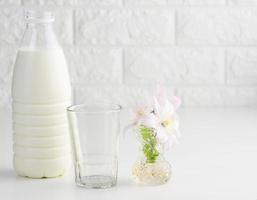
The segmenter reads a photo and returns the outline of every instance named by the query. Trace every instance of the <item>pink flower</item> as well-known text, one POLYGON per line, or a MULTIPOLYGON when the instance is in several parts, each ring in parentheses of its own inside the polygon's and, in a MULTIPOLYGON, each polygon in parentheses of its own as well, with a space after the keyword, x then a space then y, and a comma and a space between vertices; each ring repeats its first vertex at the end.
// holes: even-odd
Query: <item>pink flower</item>
POLYGON ((177 116, 176 111, 181 104, 181 100, 177 96, 173 96, 169 99, 166 91, 164 87, 158 85, 153 98, 151 102, 148 100, 144 102, 147 104, 143 105, 141 104, 134 109, 135 117, 133 125, 140 126, 142 125, 147 127, 154 128, 156 132, 156 137, 160 146, 166 149, 171 147, 174 144, 178 143, 177 138, 179 135, 179 121, 177 116))
POLYGON ((157 137, 160 143, 164 146, 168 146, 169 147, 173 145, 171 144, 177 143, 177 138, 179 134, 178 127, 178 119, 176 115, 175 110, 179 107, 180 103, 181 103, 179 98, 177 97, 172 97, 170 101, 169 98, 168 100, 166 91, 163 87, 159 86, 155 97, 154 98, 154 113, 156 117, 157 121, 155 129, 156 129, 157 137))

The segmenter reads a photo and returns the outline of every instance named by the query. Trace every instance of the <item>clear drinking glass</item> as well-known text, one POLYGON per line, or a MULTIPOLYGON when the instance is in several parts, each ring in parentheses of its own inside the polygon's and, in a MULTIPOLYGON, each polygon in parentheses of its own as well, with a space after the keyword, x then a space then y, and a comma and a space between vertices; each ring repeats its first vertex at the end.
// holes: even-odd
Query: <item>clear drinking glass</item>
POLYGON ((75 105, 67 108, 70 128, 71 141, 72 145, 75 171, 75 180, 77 185, 80 186, 90 188, 107 188, 116 185, 117 179, 117 173, 118 161, 117 157, 118 151, 118 136, 120 127, 119 126, 121 106, 120 105, 100 104, 88 105, 75 105))

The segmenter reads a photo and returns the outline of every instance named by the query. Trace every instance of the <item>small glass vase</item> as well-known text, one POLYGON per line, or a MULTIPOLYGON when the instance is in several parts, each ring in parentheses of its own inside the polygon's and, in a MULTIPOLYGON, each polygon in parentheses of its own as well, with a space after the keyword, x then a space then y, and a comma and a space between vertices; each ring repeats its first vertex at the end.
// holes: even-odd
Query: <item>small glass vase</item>
POLYGON ((171 177, 171 166, 169 162, 164 159, 163 152, 161 148, 159 148, 159 147, 156 136, 155 130, 151 128, 145 127, 140 127, 138 131, 139 140, 141 145, 140 149, 141 153, 140 159, 133 165, 132 170, 132 174, 134 179, 136 183, 144 185, 159 185, 167 183, 171 177))

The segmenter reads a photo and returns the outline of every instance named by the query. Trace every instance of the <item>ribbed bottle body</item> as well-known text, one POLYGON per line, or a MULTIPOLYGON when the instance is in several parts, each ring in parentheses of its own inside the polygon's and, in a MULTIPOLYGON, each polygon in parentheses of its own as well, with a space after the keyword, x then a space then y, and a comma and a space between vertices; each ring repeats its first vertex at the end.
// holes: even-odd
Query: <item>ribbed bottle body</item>
POLYGON ((54 177, 64 174, 70 166, 70 146, 66 111, 66 107, 71 104, 71 89, 69 75, 67 66, 63 52, 61 47, 49 49, 33 49, 19 48, 14 68, 12 88, 13 129, 13 138, 14 168, 19 175, 35 178, 54 177))

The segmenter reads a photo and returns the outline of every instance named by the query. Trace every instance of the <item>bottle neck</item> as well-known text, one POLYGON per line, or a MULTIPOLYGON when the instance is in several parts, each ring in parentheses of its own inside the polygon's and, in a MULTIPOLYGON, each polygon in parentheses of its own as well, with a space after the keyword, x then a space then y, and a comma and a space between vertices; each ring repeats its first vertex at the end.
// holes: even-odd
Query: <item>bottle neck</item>
POLYGON ((54 23, 51 22, 43 23, 39 22, 41 23, 37 22, 27 22, 26 24, 26 28, 52 28, 52 24, 54 23))
POLYGON ((26 18, 26 27, 22 40, 20 47, 20 48, 24 48, 32 50, 38 50, 36 49, 42 50, 56 48, 60 48, 54 32, 53 29, 53 23, 54 19, 49 17, 43 16, 38 16, 34 14, 26 18))

